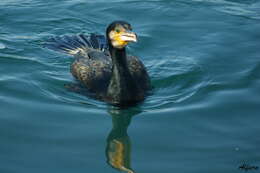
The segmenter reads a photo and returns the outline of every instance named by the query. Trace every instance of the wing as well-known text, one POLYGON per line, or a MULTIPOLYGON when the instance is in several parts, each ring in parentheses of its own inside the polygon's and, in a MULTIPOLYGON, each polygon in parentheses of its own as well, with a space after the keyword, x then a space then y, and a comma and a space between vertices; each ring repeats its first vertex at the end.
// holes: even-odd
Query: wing
POLYGON ((108 45, 106 39, 104 35, 91 34, 89 35, 80 34, 78 35, 72 35, 70 36, 66 35, 58 37, 55 37, 51 38, 44 43, 43 46, 50 49, 72 55, 76 55, 80 52, 84 54, 88 53, 90 51, 97 50, 105 52, 108 48, 108 45))
POLYGON ((151 85, 149 76, 145 67, 143 64, 137 57, 133 56, 129 55, 131 56, 127 56, 127 60, 129 69, 131 74, 136 81, 143 90, 146 90, 151 88, 151 85))
POLYGON ((81 34, 77 35, 56 37, 49 39, 44 45, 44 47, 71 55, 75 56, 75 60, 71 66, 71 72, 75 78, 81 82, 86 88, 92 91, 99 93, 104 93, 106 89, 111 76, 112 65, 110 56, 108 52, 108 47, 106 39, 103 35, 92 34, 88 35, 81 34))
POLYGON ((75 78, 79 80, 83 85, 91 91, 101 94, 105 93, 111 77, 112 65, 111 59, 106 55, 102 52, 98 52, 96 51, 91 54, 90 58, 77 58, 71 66, 71 72, 75 78))

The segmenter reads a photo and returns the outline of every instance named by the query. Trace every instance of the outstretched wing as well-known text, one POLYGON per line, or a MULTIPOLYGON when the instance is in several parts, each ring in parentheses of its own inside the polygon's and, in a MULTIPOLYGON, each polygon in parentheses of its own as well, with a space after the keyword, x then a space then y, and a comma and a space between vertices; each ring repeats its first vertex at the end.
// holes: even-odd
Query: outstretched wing
POLYGON ((50 39, 45 42, 44 47, 71 55, 75 56, 75 59, 71 66, 71 72, 73 76, 77 79, 87 88, 96 92, 102 93, 107 86, 110 78, 112 66, 111 61, 110 55, 106 52, 108 49, 108 45, 105 36, 101 35, 93 34, 88 35, 81 34, 75 35, 67 36, 69 35, 54 37, 50 39))
POLYGON ((82 52, 86 53, 90 51, 91 50, 95 49, 100 51, 104 51, 108 49, 108 47, 106 39, 104 35, 90 34, 91 35, 78 34, 80 35, 75 35, 67 36, 69 35, 59 36, 51 38, 44 43, 43 46, 50 49, 72 55, 75 55, 81 51, 82 52))

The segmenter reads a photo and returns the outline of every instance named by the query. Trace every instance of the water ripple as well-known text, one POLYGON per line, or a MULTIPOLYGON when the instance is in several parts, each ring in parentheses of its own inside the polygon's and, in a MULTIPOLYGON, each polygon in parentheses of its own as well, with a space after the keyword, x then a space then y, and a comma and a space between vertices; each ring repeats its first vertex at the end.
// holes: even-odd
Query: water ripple
POLYGON ((153 112, 157 110, 165 111, 172 107, 172 106, 186 101, 198 92, 202 88, 208 83, 207 75, 203 69, 200 65, 196 63, 192 57, 177 56, 175 57, 167 58, 167 57, 163 60, 155 62, 148 62, 148 68, 151 73, 152 79, 153 77, 152 83, 154 87, 152 94, 152 96, 148 97, 147 100, 143 106, 145 111, 151 111, 153 112), (155 64, 151 66, 149 64, 155 64))
POLYGON ((225 0, 193 0, 193 2, 197 2, 206 3, 211 6, 216 10, 220 12, 226 13, 232 15, 245 17, 253 19, 260 19, 260 2, 250 1, 242 2, 244 1, 237 2, 225 0))
POLYGON ((0 41, 0 49, 5 49, 7 47, 2 43, 0 41))

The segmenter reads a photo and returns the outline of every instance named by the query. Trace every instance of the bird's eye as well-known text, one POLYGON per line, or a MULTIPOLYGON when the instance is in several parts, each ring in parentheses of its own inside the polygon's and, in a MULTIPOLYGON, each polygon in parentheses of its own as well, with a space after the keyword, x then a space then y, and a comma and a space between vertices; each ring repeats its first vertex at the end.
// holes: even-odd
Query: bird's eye
POLYGON ((116 29, 114 30, 118 33, 120 33, 120 29, 116 29))

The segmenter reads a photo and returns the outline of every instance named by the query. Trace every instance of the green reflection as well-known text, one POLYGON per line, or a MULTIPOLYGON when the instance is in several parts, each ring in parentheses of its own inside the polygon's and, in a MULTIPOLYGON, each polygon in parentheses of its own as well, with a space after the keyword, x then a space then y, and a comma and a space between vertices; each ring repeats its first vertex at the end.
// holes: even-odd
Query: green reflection
POLYGON ((121 110, 115 108, 111 108, 109 112, 109 113, 112 117, 112 129, 109 134, 107 140, 106 153, 107 163, 115 169, 129 173, 134 173, 134 171, 131 167, 131 140, 127 133, 128 126, 130 125, 132 117, 137 114, 141 112, 140 110, 133 110, 129 109, 121 110))

